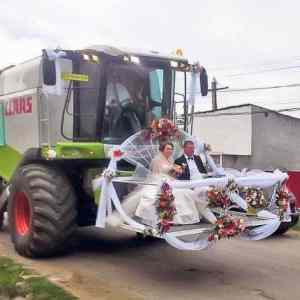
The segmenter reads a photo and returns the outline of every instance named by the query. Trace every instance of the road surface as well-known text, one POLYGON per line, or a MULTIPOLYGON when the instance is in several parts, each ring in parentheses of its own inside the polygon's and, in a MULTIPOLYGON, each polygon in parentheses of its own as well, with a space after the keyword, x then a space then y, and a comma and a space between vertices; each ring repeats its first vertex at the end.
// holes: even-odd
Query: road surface
POLYGON ((171 247, 162 241, 156 240, 147 241, 137 239, 134 234, 123 231, 100 231, 92 228, 79 231, 76 241, 75 249, 62 257, 47 259, 31 260, 20 257, 14 251, 7 232, 0 232, 0 254, 12 257, 29 267, 37 270, 70 290, 84 300, 95 299, 121 300, 138 299, 191 300, 195 299, 216 300, 296 300, 300 299, 300 233, 292 231, 284 236, 257 242, 242 241, 238 240, 220 241, 212 249, 200 252, 182 252, 171 247))

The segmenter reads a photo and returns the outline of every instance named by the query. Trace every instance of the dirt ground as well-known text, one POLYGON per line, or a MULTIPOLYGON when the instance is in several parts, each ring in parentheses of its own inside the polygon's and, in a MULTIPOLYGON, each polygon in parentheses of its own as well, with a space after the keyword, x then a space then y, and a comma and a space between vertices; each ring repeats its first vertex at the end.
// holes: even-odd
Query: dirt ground
POLYGON ((200 252, 183 252, 172 248, 162 241, 148 241, 136 239, 134 234, 123 231, 103 231, 90 228, 78 232, 75 250, 62 257, 47 259, 31 260, 20 257, 14 251, 7 232, 0 232, 0 255, 7 255, 36 270, 68 289, 83 300, 96 299, 118 300, 123 299, 172 299, 239 300, 281 300, 300 299, 300 233, 292 231, 284 236, 257 242, 235 240, 227 241, 219 241, 214 248, 200 252))

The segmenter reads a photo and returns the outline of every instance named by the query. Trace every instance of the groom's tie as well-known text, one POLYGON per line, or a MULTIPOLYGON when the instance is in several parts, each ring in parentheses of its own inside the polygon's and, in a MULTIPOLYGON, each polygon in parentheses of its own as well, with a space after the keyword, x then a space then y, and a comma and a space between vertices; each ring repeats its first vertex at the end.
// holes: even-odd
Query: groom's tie
POLYGON ((195 157, 192 156, 188 157, 188 160, 194 160, 194 158, 195 157))

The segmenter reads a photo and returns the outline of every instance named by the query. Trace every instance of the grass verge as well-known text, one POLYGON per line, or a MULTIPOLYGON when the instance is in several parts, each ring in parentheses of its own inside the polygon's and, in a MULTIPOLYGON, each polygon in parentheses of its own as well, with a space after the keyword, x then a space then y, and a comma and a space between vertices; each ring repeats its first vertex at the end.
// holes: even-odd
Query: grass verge
POLYGON ((45 278, 31 271, 24 268, 19 264, 16 263, 12 260, 6 257, 0 257, 0 299, 13 299, 18 296, 23 297, 27 299, 34 300, 73 300, 78 299, 65 291, 61 288, 50 282, 45 278))

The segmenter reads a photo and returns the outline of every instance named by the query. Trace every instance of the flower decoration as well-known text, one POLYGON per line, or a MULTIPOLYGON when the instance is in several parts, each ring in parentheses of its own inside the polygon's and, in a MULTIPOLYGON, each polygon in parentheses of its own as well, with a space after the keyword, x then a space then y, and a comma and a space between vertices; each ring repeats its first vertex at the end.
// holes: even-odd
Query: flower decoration
POLYGON ((262 209, 267 207, 268 203, 266 199, 262 190, 263 189, 257 188, 247 188, 247 187, 242 190, 242 193, 244 197, 244 198, 249 206, 255 209, 262 209))
POLYGON ((207 193, 208 201, 208 205, 211 207, 220 207, 224 209, 228 208, 230 206, 231 202, 229 197, 224 188, 210 187, 209 188, 207 193))
POLYGON ((238 235, 244 231, 246 227, 243 219, 236 219, 228 215, 224 215, 224 216, 218 218, 214 229, 212 233, 208 236, 208 241, 213 241, 222 239, 226 238, 230 238, 238 235))
POLYGON ((157 203, 156 208, 157 206, 157 212, 159 219, 158 226, 158 230, 161 235, 169 231, 170 227, 172 226, 174 217, 176 213, 176 210, 174 202, 174 196, 172 192, 172 188, 170 186, 167 182, 164 182, 161 187, 161 189, 157 203))
POLYGON ((153 120, 149 130, 149 137, 153 139, 154 140, 158 140, 161 142, 169 140, 172 140, 180 137, 180 133, 176 126, 173 122, 168 119, 164 118, 163 118, 159 120, 153 120))
POLYGON ((120 159, 123 155, 124 153, 119 149, 115 149, 117 150, 114 150, 112 154, 115 159, 120 159))
POLYGON ((283 220, 284 216, 285 213, 287 212, 289 204, 289 196, 288 192, 287 192, 282 189, 278 190, 277 189, 276 198, 276 205, 278 206, 279 210, 279 214, 280 220, 283 220))

